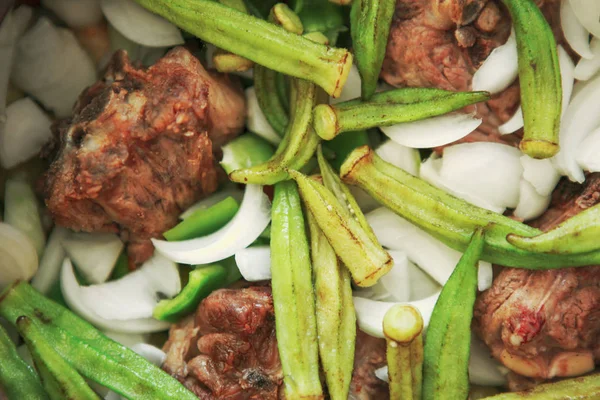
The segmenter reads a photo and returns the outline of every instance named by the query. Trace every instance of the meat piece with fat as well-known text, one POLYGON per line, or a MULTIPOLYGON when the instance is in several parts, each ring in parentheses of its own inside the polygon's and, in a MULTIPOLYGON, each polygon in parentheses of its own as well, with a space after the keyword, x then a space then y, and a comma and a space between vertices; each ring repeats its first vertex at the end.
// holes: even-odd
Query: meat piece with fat
POLYGON ((56 142, 51 166, 43 181, 46 204, 55 222, 76 231, 119 233, 127 243, 131 264, 138 264, 149 258, 154 250, 149 238, 160 238, 162 233, 175 225, 179 214, 200 198, 217 189, 217 168, 213 153, 242 130, 245 119, 245 102, 241 87, 225 76, 207 72, 196 58, 186 49, 180 47, 174 49, 147 70, 132 66, 125 51, 118 51, 113 57, 104 78, 83 92, 74 108, 73 117, 55 124, 56 142))

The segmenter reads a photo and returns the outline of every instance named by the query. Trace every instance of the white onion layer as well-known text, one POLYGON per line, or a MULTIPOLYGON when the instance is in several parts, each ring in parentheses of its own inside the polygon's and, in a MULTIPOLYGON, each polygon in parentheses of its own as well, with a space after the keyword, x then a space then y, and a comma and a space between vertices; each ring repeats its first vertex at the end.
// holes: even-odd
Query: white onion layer
POLYGON ((359 98, 361 97, 361 78, 357 66, 353 64, 349 72, 348 77, 340 95, 338 98, 330 98, 330 103, 334 104, 359 98))
POLYGON ((235 262, 240 272, 244 279, 250 282, 269 280, 271 279, 271 269, 270 246, 254 246, 238 251, 235 255, 235 262))
POLYGON ((17 279, 27 281, 36 273, 38 266, 38 256, 35 248, 30 239, 21 232, 8 224, 0 222, 0 290, 17 279))
POLYGON ((246 124, 248 129, 252 132, 273 144, 277 145, 281 142, 281 138, 271 126, 261 109, 258 101, 254 87, 250 87, 245 90, 247 113, 247 119, 246 124))
POLYGON ((500 126, 498 129, 501 134, 510 134, 515 132, 524 127, 524 123, 522 107, 520 105, 516 111, 510 119, 500 126))
POLYGON ((200 238, 176 242, 170 242, 153 239, 152 241, 157 251, 173 261, 186 264, 209 264, 232 256, 239 251, 246 248, 258 238, 270 222, 270 201, 263 191, 263 187, 259 185, 247 185, 244 196, 238 212, 232 220, 217 232, 200 238))
POLYGON ((590 59, 594 57, 590 48, 590 36, 588 31, 583 26, 576 15, 569 0, 563 0, 561 3, 560 16, 562 29, 567 42, 575 52, 585 59, 590 59))
POLYGON ((109 277, 123 249, 124 245, 116 234, 104 233, 71 233, 62 240, 62 244, 67 254, 78 270, 89 283, 94 284, 99 284, 105 282, 109 277))
POLYGON ((501 92, 513 83, 517 77, 518 73, 518 60, 516 36, 513 29, 506 43, 494 49, 478 70, 474 74, 472 82, 472 91, 487 91, 493 94, 501 92))
POLYGON ((589 32, 596 37, 600 37, 600 3, 596 0, 568 0, 571 4, 572 9, 581 23, 585 28, 589 32))
POLYGON ((51 10, 70 27, 75 28, 80 28, 93 25, 101 21, 103 16, 100 6, 100 0, 42 0, 41 2, 43 6, 51 10))
POLYGON ((514 211, 514 215, 522 220, 527 221, 536 218, 545 212, 550 202, 551 196, 549 195, 541 195, 534 187, 531 183, 524 179, 522 179, 520 185, 520 195, 519 202, 514 211))
POLYGON ((577 151, 577 161, 581 167, 587 171, 594 172, 600 172, 600 127, 590 133, 580 144, 577 151))
POLYGON ((552 192, 560 179, 560 175, 554 166, 551 160, 547 159, 539 160, 523 155, 520 159, 521 164, 523 167, 523 178, 532 185, 541 196, 549 196, 552 192))
POLYGON ((588 80, 594 76, 600 69, 600 38, 594 37, 591 42, 590 48, 594 58, 588 59, 584 58, 580 59, 574 71, 574 75, 575 79, 580 80, 588 80))
POLYGON ((401 145, 391 140, 387 140, 376 149, 376 153, 385 161, 415 176, 419 176, 419 170, 421 161, 419 153, 417 149, 412 148, 401 145))
POLYGON ((31 282, 32 286, 42 294, 47 294, 49 291, 58 280, 60 273, 61 266, 66 255, 63 247, 62 242, 69 234, 68 230, 62 227, 56 226, 50 235, 40 261, 38 270, 31 282))
POLYGON ((502 386, 506 384, 506 377, 502 371, 507 370, 500 363, 493 358, 488 347, 474 335, 472 335, 471 344, 471 348, 469 364, 469 379, 471 383, 484 386, 502 386))

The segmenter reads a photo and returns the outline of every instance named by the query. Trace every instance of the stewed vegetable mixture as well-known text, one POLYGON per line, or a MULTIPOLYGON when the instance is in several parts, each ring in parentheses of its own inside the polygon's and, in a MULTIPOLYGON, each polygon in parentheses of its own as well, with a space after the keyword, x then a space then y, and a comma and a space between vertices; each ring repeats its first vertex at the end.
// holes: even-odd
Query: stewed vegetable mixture
POLYGON ((77 5, 63 0, 42 0, 39 8, 9 4, 0 25, 1 90, 9 93, 0 103, 0 184, 4 213, 0 231, 0 398, 17 399, 398 399, 600 399, 600 374, 595 373, 600 339, 600 179, 597 158, 600 118, 590 115, 600 95, 600 23, 583 14, 600 15, 594 0, 476 0, 472 1, 390 0, 299 0, 282 2, 245 0, 86 0, 77 5), (60 71, 60 58, 79 54, 83 62, 71 75, 60 71), (48 81, 22 70, 48 61, 48 81), (555 29, 549 10, 560 11, 559 34, 555 29), (500 105, 508 99, 515 103, 510 114, 500 105), (472 338, 472 325, 485 341, 472 338), (34 47, 38 39, 53 44, 34 47))

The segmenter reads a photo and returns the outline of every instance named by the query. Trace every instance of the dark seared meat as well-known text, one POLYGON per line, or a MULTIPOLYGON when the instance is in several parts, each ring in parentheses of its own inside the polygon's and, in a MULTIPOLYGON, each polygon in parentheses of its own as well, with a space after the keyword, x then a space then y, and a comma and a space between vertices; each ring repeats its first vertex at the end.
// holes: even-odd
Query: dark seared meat
MULTIPOLYGON (((600 360, 600 266, 539 271, 505 268, 494 281, 493 286, 478 297, 475 309, 474 328, 491 349, 494 356, 515 372, 533 378, 541 379, 577 375, 587 372, 600 360)), ((533 224, 543 230, 547 230, 600 201, 600 174, 590 174, 583 186, 563 180, 556 189, 550 209, 533 224)))
POLYGON ((154 249, 149 239, 158 237, 177 223, 177 216, 195 201, 217 189, 217 173, 213 153, 220 145, 240 132, 244 124, 245 110, 244 98, 240 88, 225 77, 209 74, 195 57, 183 48, 175 48, 146 71, 132 66, 125 51, 115 53, 104 78, 85 91, 75 105, 73 117, 55 124, 58 139, 54 160, 44 182, 44 191, 47 206, 57 224, 77 231, 94 232, 118 232, 129 244, 130 262, 138 264, 151 256, 154 249))
MULTIPOLYGON (((283 377, 277 346, 273 305, 270 286, 253 286, 240 289, 223 289, 214 292, 201 303, 195 315, 172 327, 164 349, 168 356, 162 368, 181 382, 201 399, 283 399, 283 377)), ((385 341, 359 332, 357 338, 355 368, 352 381, 350 399, 384 400, 389 398, 387 384, 375 377, 374 370, 385 365, 385 341)))

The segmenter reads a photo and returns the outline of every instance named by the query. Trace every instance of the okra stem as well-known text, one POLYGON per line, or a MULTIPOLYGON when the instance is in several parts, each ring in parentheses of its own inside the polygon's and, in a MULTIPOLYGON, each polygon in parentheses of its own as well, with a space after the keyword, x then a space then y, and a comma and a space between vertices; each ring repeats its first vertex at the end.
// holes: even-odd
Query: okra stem
POLYGON ((521 392, 505 393, 485 398, 488 400, 562 400, 566 399, 593 400, 600 398, 600 374, 595 374, 559 381, 551 383, 540 384, 529 390, 521 392))
POLYGON ((228 51, 246 58, 266 67, 288 75, 312 81, 323 88, 326 92, 335 97, 339 96, 352 64, 352 56, 347 49, 334 48, 319 44, 295 34, 288 32, 283 28, 209 0, 174 0, 166 2, 159 0, 135 0, 140 4, 151 11, 160 15, 203 40, 228 51))
POLYGON ((383 126, 388 126, 404 122, 410 122, 420 120, 454 111, 475 103, 488 100, 490 97, 488 92, 463 92, 441 95, 435 92, 428 93, 419 88, 415 90, 415 98, 424 93, 434 98, 426 100, 417 100, 413 102, 393 101, 393 94, 398 93, 400 98, 410 97, 411 88, 392 90, 387 96, 371 101, 360 102, 354 101, 339 103, 335 105, 320 105, 315 107, 313 125, 318 135, 325 140, 331 140, 339 134, 348 131, 355 131, 383 126), (382 98, 388 99, 386 102, 382 98))
POLYGON ((342 166, 340 175, 345 182, 360 186, 379 202, 426 231, 449 246, 459 251, 465 251, 473 233, 478 227, 488 227, 485 236, 485 244, 482 259, 489 262, 505 266, 532 269, 549 269, 576 266, 595 265, 600 263, 600 251, 570 254, 554 254, 529 251, 516 247, 507 241, 507 235, 512 234, 525 237, 531 237, 539 235, 541 231, 491 211, 480 208, 453 196, 402 170, 382 160, 367 145, 352 151, 342 166))
POLYGON ((432 313, 427 333, 424 351, 424 368, 423 397, 428 400, 439 399, 467 399, 469 392, 469 378, 468 369, 471 340, 471 323, 477 290, 477 265, 482 253, 485 242, 483 229, 479 228, 474 233, 470 243, 449 279, 443 288, 432 313))

